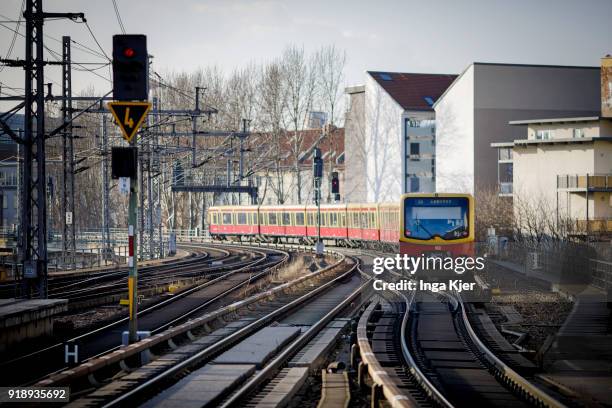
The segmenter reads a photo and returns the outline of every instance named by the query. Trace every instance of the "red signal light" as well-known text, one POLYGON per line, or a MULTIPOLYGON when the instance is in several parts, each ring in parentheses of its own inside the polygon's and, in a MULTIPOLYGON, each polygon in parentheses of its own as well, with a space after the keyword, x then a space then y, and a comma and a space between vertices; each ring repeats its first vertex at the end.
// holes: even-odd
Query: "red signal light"
POLYGON ((123 50, 123 55, 128 58, 131 58, 135 56, 135 50, 132 48, 128 47, 123 50))

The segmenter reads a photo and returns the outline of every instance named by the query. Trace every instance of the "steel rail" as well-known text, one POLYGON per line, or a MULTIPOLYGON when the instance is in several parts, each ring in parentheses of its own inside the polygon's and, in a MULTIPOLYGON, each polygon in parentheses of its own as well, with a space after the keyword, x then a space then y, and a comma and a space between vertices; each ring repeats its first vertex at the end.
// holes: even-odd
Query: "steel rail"
POLYGON ((403 297, 406 303, 406 312, 402 320, 401 329, 401 348, 403 357, 408 364, 408 368, 410 372, 421 387, 429 397, 441 406, 449 408, 453 407, 452 403, 446 399, 442 393, 431 383, 425 374, 421 371, 411 353, 407 342, 406 335, 408 328, 408 324, 410 320, 410 311, 413 305, 415 295, 414 290, 408 298, 402 293, 397 293, 403 297))
MULTIPOLYGON (((208 360, 220 352, 230 347, 266 325, 272 322, 278 317, 294 309, 304 302, 321 293, 355 270, 351 270, 318 287, 231 334, 214 344, 186 359, 162 373, 104 405, 106 407, 124 406, 144 393, 152 389, 158 384, 192 367, 208 360)), ((265 298, 272 297, 294 286, 319 277, 342 265, 346 257, 342 257, 338 262, 313 273, 306 275, 244 300, 235 303, 227 307, 233 311, 239 308, 247 306, 265 298)), ((203 322, 191 321, 183 325, 182 331, 187 331, 194 323, 198 326, 203 326, 203 322)), ((215 312, 206 321, 216 318, 221 313, 215 312)))
MULTIPOLYGON (((176 301, 193 293, 212 285, 237 273, 241 273, 248 269, 258 265, 267 259, 264 252, 260 252, 264 257, 258 259, 248 265, 236 270, 228 272, 210 281, 206 282, 184 291, 174 296, 153 305, 138 312, 139 316, 146 314, 176 301)), ((38 355, 56 350, 61 350, 67 342, 77 342, 85 338, 95 335, 100 332, 122 324, 129 320, 127 316, 110 323, 60 343, 58 343, 2 363, 0 367, 4 367, 17 362, 33 358, 38 355)), ((58 376, 58 378, 64 378, 62 373, 66 370, 66 366, 61 369, 47 374, 43 378, 58 376)), ((115 350, 120 351, 120 345, 108 350, 103 353, 90 357, 83 362, 87 364, 90 360, 115 350)), ((180 317, 183 319, 202 309, 198 306, 180 317)), ((285 262, 289 256, 285 251, 284 258, 280 263, 285 262)), ((229 291, 233 291, 238 286, 234 285, 229 291)), ((40 383, 42 379, 38 379, 33 382, 40 383)), ((240 287, 245 283, 240 282, 240 287)), ((176 323, 176 319, 171 322, 176 323)), ((228 290, 223 293, 227 294, 228 290)), ((216 297, 216 301, 220 297, 216 297)), ((167 327, 163 324, 162 326, 167 327)))
MULTIPOLYGON (((320 331, 355 299, 370 283, 370 278, 340 303, 337 305, 322 318, 301 335, 286 348, 275 359, 269 363, 260 371, 247 383, 238 390, 234 392, 230 398, 221 405, 221 408, 226 408, 239 405, 240 401, 258 388, 266 381, 274 377, 290 358, 309 343, 320 331)), ((360 268, 359 262, 355 260, 356 263, 346 272, 323 286, 328 286, 348 276, 360 268)))
POLYGON ((390 406, 394 408, 413 408, 418 407, 417 402, 398 387, 393 379, 376 358, 370 344, 367 332, 368 323, 379 301, 373 301, 364 312, 360 318, 357 329, 357 343, 361 360, 365 367, 373 382, 382 388, 382 392, 390 406))
POLYGON ((463 299, 459 293, 455 293, 457 306, 460 311, 464 326, 471 340, 483 357, 488 361, 495 371, 495 376, 502 382, 506 384, 512 389, 519 392, 523 397, 538 403, 538 405, 556 408, 565 408, 566 406, 547 393, 542 389, 536 386, 530 381, 515 371, 500 359, 482 342, 473 328, 466 312, 463 299))

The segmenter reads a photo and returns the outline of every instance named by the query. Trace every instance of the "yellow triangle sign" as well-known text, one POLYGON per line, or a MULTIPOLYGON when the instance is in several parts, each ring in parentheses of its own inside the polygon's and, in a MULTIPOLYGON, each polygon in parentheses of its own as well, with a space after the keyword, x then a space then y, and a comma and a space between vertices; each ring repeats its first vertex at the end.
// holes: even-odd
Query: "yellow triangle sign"
POLYGON ((120 128, 126 141, 130 142, 140 127, 151 107, 151 102, 109 102, 107 105, 120 128))

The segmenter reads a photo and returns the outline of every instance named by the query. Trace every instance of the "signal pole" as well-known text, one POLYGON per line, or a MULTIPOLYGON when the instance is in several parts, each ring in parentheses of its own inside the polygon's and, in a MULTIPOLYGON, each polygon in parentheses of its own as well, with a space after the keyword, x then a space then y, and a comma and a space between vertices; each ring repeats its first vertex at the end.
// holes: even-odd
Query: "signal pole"
MULTIPOLYGON (((137 296, 138 261, 136 237, 138 229, 138 192, 144 194, 144 186, 139 189, 138 184, 143 182, 143 158, 138 156, 135 135, 146 117, 151 105, 148 101, 148 71, 149 57, 147 53, 146 36, 142 35, 123 35, 113 36, 113 97, 116 101, 108 105, 123 133, 125 139, 129 144, 130 148, 114 148, 112 157, 113 177, 118 176, 123 186, 129 181, 128 234, 128 265, 129 269, 128 280, 129 330, 128 336, 130 344, 138 341, 138 326, 137 319, 138 307, 137 296)), ((141 234, 141 255, 143 245, 141 234)))
POLYGON ((317 241, 315 247, 315 251, 317 256, 322 256, 324 249, 324 245, 321 239, 321 214, 320 210, 321 192, 321 187, 323 172, 323 161, 321 157, 321 152, 319 148, 314 148, 313 169, 314 190, 315 196, 315 202, 317 206, 317 241))
MULTIPOLYGON (((137 295, 137 285, 138 277, 136 243, 136 236, 138 212, 137 202, 138 198, 138 172, 136 171, 130 179, 129 206, 128 211, 128 236, 129 252, 128 256, 129 270, 128 282, 129 300, 129 342, 133 343, 138 341, 138 332, 137 314, 138 310, 137 295)), ((130 142, 130 147, 136 149, 136 141, 134 137, 130 142)))

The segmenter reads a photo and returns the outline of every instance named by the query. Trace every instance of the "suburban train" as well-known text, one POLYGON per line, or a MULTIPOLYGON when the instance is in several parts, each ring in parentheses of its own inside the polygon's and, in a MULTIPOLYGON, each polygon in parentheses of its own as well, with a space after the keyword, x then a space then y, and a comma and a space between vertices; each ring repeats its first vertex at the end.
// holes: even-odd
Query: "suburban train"
MULTIPOLYGON (((320 205, 320 238, 339 246, 356 247, 369 247, 389 250, 399 254, 435 256, 474 256, 474 201, 471 195, 443 193, 403 194, 399 203, 343 204, 320 205)), ((213 238, 227 240, 300 243, 315 244, 318 235, 317 220, 317 207, 308 205, 262 206, 213 206, 208 209, 209 232, 213 238)))

